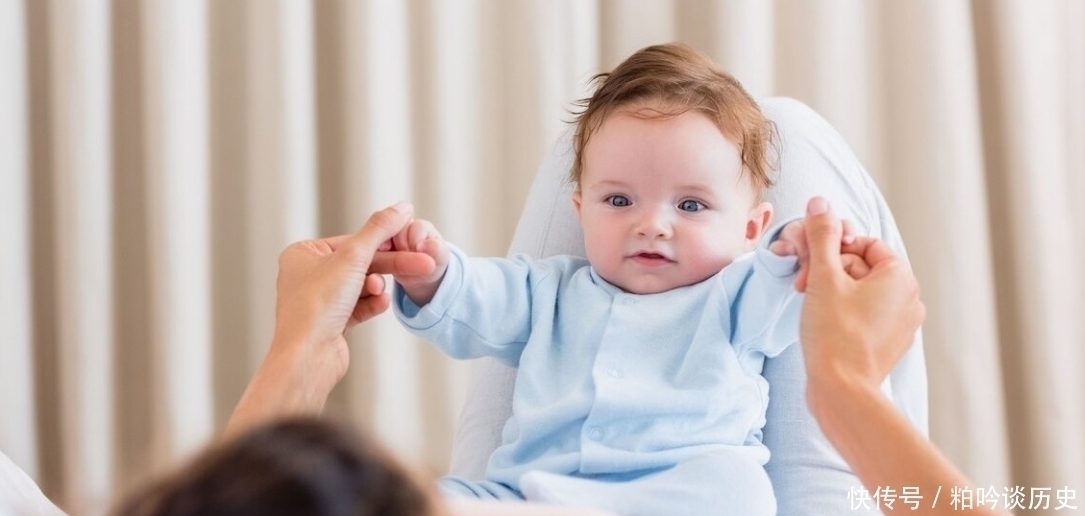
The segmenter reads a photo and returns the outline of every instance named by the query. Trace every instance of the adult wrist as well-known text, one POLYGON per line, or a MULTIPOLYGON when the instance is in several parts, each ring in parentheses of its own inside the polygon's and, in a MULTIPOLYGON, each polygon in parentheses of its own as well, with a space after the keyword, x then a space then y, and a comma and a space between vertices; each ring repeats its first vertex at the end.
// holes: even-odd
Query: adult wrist
POLYGON ((261 370, 266 370, 279 384, 286 395, 295 400, 301 405, 306 407, 317 405, 317 411, 321 408, 331 391, 341 378, 339 373, 331 362, 338 360, 334 355, 336 347, 333 342, 309 342, 293 340, 274 340, 261 370))
POLYGON ((807 403, 813 415, 824 426, 827 421, 846 416, 845 412, 852 410, 858 401, 864 401, 883 396, 878 385, 851 371, 840 367, 838 363, 829 362, 818 364, 808 364, 807 391, 807 403))

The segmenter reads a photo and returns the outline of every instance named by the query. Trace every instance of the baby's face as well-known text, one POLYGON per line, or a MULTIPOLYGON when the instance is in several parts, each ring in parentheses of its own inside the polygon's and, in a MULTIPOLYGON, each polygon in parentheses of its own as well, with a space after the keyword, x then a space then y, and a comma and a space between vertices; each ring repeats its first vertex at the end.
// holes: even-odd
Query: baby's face
POLYGON ((642 294, 656 293, 699 282, 717 273, 741 254, 752 249, 772 214, 768 203, 756 204, 756 193, 748 177, 743 177, 740 152, 705 114, 692 111, 673 117, 639 118, 626 109, 609 115, 591 138, 584 151, 584 165, 579 189, 573 196, 584 233, 587 258, 600 276, 627 292, 642 294))

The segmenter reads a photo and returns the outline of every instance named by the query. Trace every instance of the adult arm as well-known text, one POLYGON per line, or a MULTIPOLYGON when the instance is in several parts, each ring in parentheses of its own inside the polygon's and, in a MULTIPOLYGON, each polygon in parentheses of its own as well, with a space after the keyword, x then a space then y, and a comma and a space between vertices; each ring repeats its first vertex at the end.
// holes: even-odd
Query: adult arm
POLYGON ((421 253, 409 252, 377 252, 381 247, 410 223, 414 208, 405 202, 375 212, 357 233, 294 243, 280 254, 277 284, 276 323, 272 342, 262 363, 242 396, 229 421, 224 435, 232 435, 259 423, 287 415, 316 414, 322 409, 331 390, 345 375, 349 362, 349 351, 344 334, 348 329, 385 311, 390 303, 381 274, 422 274, 434 268, 433 259, 421 253))
MULTIPOLYGON (((779 138, 779 174, 776 185, 766 192, 766 200, 773 203, 777 220, 803 219, 808 199, 820 195, 831 201, 838 215, 854 223, 855 234, 874 236, 887 243, 902 260, 906 259, 904 247, 891 213, 873 181, 841 135, 822 117, 805 105, 792 99, 774 98, 762 102, 763 111, 776 125, 779 138)), ((808 407, 806 397, 807 374, 802 345, 792 345, 776 357, 765 361, 763 374, 770 384, 769 403, 763 441, 773 453, 766 467, 773 482, 781 515, 804 515, 881 513, 872 507, 868 511, 848 497, 863 485, 822 431, 808 407)), ((927 417, 926 376, 921 335, 917 332, 909 350, 881 387, 918 431, 925 432, 927 417)))
MULTIPOLYGON (((871 493, 883 485, 899 490, 905 486, 916 487, 923 499, 916 512, 927 514, 957 514, 949 502, 949 489, 973 485, 924 435, 920 434, 881 391, 882 382, 909 346, 925 314, 917 282, 909 269, 881 241, 863 237, 843 250, 862 260, 855 279, 846 270, 841 255, 840 226, 823 198, 811 199, 805 222, 810 254, 800 274, 806 297, 802 311, 801 336, 807 372, 807 401, 822 430, 871 493), (940 490, 945 497, 935 504, 933 497, 940 490)), ((999 514, 988 507, 972 509, 972 514, 999 514)), ((892 511, 914 510, 898 501, 892 511)))

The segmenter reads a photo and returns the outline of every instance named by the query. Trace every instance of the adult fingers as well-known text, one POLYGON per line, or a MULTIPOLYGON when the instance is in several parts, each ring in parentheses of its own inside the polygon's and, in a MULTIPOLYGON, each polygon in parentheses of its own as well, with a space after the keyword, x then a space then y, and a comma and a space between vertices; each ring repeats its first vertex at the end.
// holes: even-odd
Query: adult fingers
POLYGON ((423 275, 432 273, 436 266, 434 259, 426 253, 409 251, 377 251, 374 256, 368 270, 371 273, 401 275, 423 275))
POLYGON ((852 278, 858 280, 867 276, 871 272, 871 267, 865 262, 863 258, 855 254, 848 253, 841 256, 841 261, 845 272, 852 278))
POLYGON ((349 319, 346 325, 347 330, 380 314, 387 310, 391 303, 391 296, 386 292, 377 295, 360 298, 355 306, 349 319))
POLYGON ((868 247, 863 255, 864 260, 873 268, 897 262, 897 257, 885 242, 878 240, 868 247))
POLYGON ((386 288, 384 277, 382 274, 370 273, 366 277, 361 294, 361 297, 377 296, 384 292, 386 288))
POLYGON ((842 252, 847 253, 854 254, 861 257, 870 268, 888 265, 896 262, 897 256, 884 241, 870 237, 857 237, 853 243, 845 244, 842 248, 842 252))
POLYGON ((807 285, 809 273, 809 263, 801 263, 795 279, 794 286, 795 290, 802 293, 805 293, 807 285))
POLYGON ((325 245, 333 252, 344 245, 354 234, 344 234, 335 236, 322 238, 317 241, 325 245))
POLYGON ((806 216, 804 220, 809 258, 809 281, 819 278, 831 278, 840 273, 842 267, 840 255, 841 251, 841 223, 833 214, 827 201, 820 197, 813 197, 808 204, 806 216))
POLYGON ((367 270, 373 259, 374 255, 383 244, 397 234, 409 224, 413 215, 413 205, 402 201, 373 213, 362 227, 355 233, 345 240, 336 252, 345 256, 349 261, 362 266, 362 270, 367 270))

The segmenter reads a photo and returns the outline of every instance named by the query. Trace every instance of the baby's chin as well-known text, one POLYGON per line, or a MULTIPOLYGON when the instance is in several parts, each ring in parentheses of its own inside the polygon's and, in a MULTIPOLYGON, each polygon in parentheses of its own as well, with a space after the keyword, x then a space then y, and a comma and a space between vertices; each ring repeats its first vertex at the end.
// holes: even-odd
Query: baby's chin
POLYGON ((661 293, 676 289, 693 285, 701 282, 715 275, 711 274, 700 278, 695 278, 683 280, 663 280, 659 278, 630 278, 623 281, 612 281, 604 277, 607 281, 621 289, 624 293, 642 295, 648 295, 661 293))

